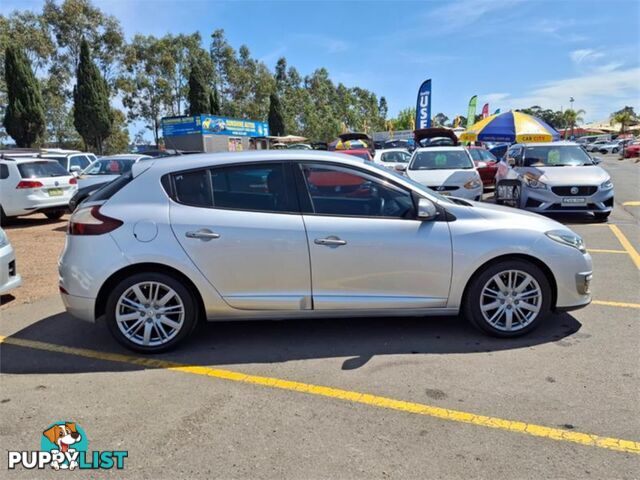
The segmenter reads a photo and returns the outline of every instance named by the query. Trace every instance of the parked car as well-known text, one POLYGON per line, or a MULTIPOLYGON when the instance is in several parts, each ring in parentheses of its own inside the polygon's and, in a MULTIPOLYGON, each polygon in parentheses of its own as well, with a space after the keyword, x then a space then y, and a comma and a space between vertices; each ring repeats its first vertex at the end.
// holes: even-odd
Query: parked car
POLYGON ((443 147, 425 147, 416 149, 408 166, 398 167, 405 170, 405 174, 411 179, 445 196, 451 196, 473 200, 480 201, 483 193, 483 183, 468 151, 463 146, 447 146, 443 147))
POLYGON ((610 142, 600 145, 597 151, 602 154, 613 154, 617 153, 622 150, 624 145, 623 141, 614 140, 610 142))
POLYGON ((373 163, 325 152, 307 151, 258 151, 254 152, 194 155, 177 162, 162 160, 138 162, 131 171, 105 187, 71 216, 65 246, 59 262, 60 293, 69 314, 91 322, 102 316, 116 339, 128 348, 150 354, 172 348, 189 336, 198 320, 263 319, 345 317, 452 315, 462 314, 484 333, 509 338, 531 332, 555 310, 579 309, 590 303, 591 259, 581 238, 568 228, 548 218, 490 204, 449 199, 373 163), (329 185, 326 174, 339 181, 341 185, 329 185))
POLYGON ((470 146, 468 149, 480 176, 484 187, 493 187, 495 184, 495 175, 497 171, 497 163, 498 161, 494 155, 486 149, 482 147, 470 146))
POLYGON ((603 145, 606 145, 612 141, 610 140, 599 140, 592 142, 585 145, 586 150, 589 152, 598 152, 603 145))
POLYGON ((640 142, 637 141, 625 147, 624 152, 624 158, 628 158, 639 157, 640 155, 640 142))
POLYGON ((0 295, 3 295, 20 286, 22 282, 21 276, 17 273, 15 256, 13 248, 3 229, 0 227, 0 295))
POLYGON ((56 161, 42 158, 25 156, 11 156, 3 155, 0 159, 0 217, 3 224, 8 218, 39 213, 43 213, 50 219, 58 219, 67 211, 69 200, 77 188, 77 180, 56 161))
POLYGON ((516 144, 510 147, 506 158, 499 162, 496 178, 496 202, 508 204, 540 213, 563 213, 592 212, 598 220, 606 220, 614 206, 614 186, 608 173, 597 165, 597 161, 590 157, 581 146, 573 142, 553 142, 548 143, 516 144))
POLYGON ((63 168, 72 174, 77 175, 86 168, 93 162, 97 160, 97 157, 92 153, 82 152, 73 150, 53 149, 43 149, 39 157, 51 159, 58 161, 63 168))
POLYGON ((130 171, 133 164, 139 160, 153 158, 149 156, 138 154, 121 154, 106 157, 102 157, 94 162, 85 169, 81 173, 78 177, 79 183, 79 188, 85 188, 89 186, 108 182, 115 179, 121 175, 130 171))
POLYGON ((404 148, 390 148, 388 149, 376 150, 375 154, 373 158, 373 162, 390 169, 395 169, 397 165, 407 165, 412 155, 404 148))

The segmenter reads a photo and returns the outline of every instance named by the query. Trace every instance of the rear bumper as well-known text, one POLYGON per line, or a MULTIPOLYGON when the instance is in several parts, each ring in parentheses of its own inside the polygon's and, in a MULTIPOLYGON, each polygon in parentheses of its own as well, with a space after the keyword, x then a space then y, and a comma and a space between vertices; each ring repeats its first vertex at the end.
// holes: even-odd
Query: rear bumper
POLYGON ((78 319, 94 323, 95 319, 94 315, 95 309, 95 299, 76 296, 61 292, 61 298, 66 309, 69 314, 78 319))
POLYGON ((27 215, 37 213, 43 213, 48 211, 65 210, 67 209, 71 196, 66 196, 49 200, 34 200, 26 201, 19 207, 12 211, 7 213, 8 216, 12 216, 27 215))
POLYGON ((15 288, 19 287, 22 283, 21 276, 17 273, 15 259, 15 255, 12 247, 9 243, 0 249, 0 295, 4 294, 15 288))

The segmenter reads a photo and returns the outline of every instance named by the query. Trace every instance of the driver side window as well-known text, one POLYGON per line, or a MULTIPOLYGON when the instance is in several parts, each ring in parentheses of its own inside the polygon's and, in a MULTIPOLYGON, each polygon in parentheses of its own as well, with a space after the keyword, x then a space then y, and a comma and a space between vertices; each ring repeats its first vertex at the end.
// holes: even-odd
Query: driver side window
POLYGON ((301 164, 302 174, 310 200, 313 213, 323 215, 355 216, 368 217, 413 218, 414 206, 410 192, 365 172, 335 165, 301 164))

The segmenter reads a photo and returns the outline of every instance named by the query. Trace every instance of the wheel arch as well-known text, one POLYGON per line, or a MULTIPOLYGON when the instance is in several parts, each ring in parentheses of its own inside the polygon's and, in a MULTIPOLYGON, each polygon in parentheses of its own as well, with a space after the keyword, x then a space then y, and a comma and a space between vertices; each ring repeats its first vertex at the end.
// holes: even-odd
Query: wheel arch
POLYGON ((506 254, 489 259, 477 268, 469 278, 465 286, 462 297, 463 303, 466 298, 470 286, 475 278, 498 261, 519 260, 527 261, 537 266, 543 273, 548 280, 552 295, 551 302, 551 308, 552 310, 556 308, 557 296, 557 283, 552 271, 544 262, 537 258, 526 254, 506 254))
POLYGON ((198 312, 198 320, 205 317, 205 310, 202 295, 196 286, 185 274, 174 268, 166 265, 148 262, 129 265, 111 274, 103 284, 100 289, 96 298, 95 310, 94 314, 96 319, 105 314, 107 301, 109 294, 117 284, 125 278, 132 275, 140 273, 163 273, 169 275, 182 282, 192 294, 196 303, 198 312))

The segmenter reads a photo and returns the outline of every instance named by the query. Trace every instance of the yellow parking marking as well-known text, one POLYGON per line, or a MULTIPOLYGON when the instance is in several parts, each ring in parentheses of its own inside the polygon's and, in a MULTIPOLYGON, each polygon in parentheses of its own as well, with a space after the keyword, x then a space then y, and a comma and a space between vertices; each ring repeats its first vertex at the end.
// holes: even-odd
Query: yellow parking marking
POLYGON ((589 254, 590 253, 598 253, 617 254, 626 254, 628 253, 624 250, 620 250, 602 249, 588 249, 589 254))
POLYGON ((619 302, 611 301, 605 301, 593 300, 592 303, 593 304, 597 305, 608 306, 626 308, 631 308, 640 309, 640 304, 634 303, 619 302))
POLYGON ((623 203, 623 206, 640 206, 640 201, 628 201, 623 203))
POLYGON ((123 363, 145 367, 156 368, 262 386, 303 393, 377 407, 457 422, 520 433, 527 435, 629 453, 640 454, 640 442, 559 429, 454 410, 336 388, 274 378, 245 374, 237 372, 202 366, 193 366, 152 358, 147 358, 66 346, 43 342, 10 337, 0 336, 0 343, 100 360, 123 363))
POLYGON ((640 269, 640 255, 620 229, 617 225, 610 224, 609 227, 620 243, 624 249, 631 257, 637 268, 640 269))

